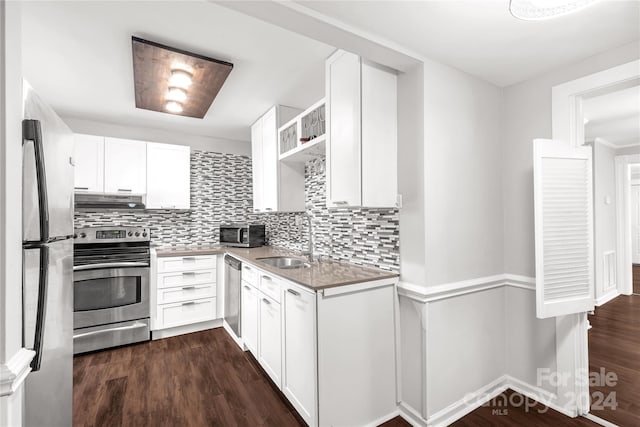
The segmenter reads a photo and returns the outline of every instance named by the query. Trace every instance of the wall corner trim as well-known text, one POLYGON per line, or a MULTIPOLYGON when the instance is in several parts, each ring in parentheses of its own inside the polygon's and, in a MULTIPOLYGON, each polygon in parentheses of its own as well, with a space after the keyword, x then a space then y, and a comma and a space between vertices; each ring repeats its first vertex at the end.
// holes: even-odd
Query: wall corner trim
POLYGON ((25 348, 21 348, 5 363, 0 365, 0 396, 5 396, 13 394, 21 385, 27 376, 31 371, 31 361, 35 355, 34 351, 25 348))
POLYGON ((483 277, 440 285, 427 287, 406 282, 400 281, 398 285, 398 295, 420 302, 426 303, 490 289, 506 286, 514 287, 534 291, 535 289, 535 278, 511 274, 500 274, 498 275, 483 277))

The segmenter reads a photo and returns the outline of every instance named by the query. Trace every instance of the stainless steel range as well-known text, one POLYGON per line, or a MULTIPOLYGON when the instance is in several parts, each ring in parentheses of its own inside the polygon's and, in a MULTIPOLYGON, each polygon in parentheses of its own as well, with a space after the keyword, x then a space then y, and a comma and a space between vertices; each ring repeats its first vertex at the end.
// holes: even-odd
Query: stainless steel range
POLYGON ((143 341, 150 340, 150 315, 149 292, 150 262, 150 229, 131 227, 94 227, 75 230, 74 241, 74 354, 143 341))

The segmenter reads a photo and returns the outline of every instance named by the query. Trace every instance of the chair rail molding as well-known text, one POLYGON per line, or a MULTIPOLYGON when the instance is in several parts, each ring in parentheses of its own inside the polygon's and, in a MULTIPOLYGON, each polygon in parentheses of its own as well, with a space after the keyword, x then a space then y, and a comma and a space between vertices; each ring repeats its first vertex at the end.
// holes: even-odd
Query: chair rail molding
POLYGON ((0 365, 0 396, 5 396, 13 394, 21 385, 27 376, 31 371, 31 361, 35 355, 34 351, 25 348, 21 348, 5 363, 0 365))
POLYGON ((531 277, 511 274, 498 274, 500 275, 489 276, 427 287, 401 281, 398 285, 398 295, 420 302, 426 303, 486 290, 504 286, 510 286, 528 290, 535 291, 535 278, 531 277))

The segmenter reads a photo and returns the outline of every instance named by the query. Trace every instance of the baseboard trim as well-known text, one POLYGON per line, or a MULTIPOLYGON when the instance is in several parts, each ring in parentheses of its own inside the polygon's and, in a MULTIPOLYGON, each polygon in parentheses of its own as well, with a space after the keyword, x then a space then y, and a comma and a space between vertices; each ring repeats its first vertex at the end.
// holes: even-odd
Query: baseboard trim
POLYGON ((156 340, 161 339, 172 337, 184 334, 202 331, 215 328, 222 327, 222 319, 217 319, 209 321, 186 325, 165 329, 152 331, 152 340, 156 340))
POLYGON ((364 425, 363 427, 377 427, 386 422, 400 415, 399 410, 397 409, 392 412, 381 417, 364 425))
POLYGON ((618 425, 610 422, 594 415, 590 413, 588 413, 581 416, 595 423, 605 427, 619 427, 618 425))
POLYGON ((437 412, 428 418, 426 425, 436 427, 443 426, 447 426, 458 420, 491 400, 509 388, 508 381, 508 376, 504 375, 472 393, 468 393, 466 396, 447 407, 437 412))
POLYGON ((35 355, 34 351, 25 348, 21 348, 5 363, 0 365, 0 396, 7 396, 13 394, 21 385, 31 371, 31 361, 35 355))
POLYGON ((418 411, 410 405, 409 405, 404 402, 400 402, 398 405, 399 416, 407 422, 413 427, 427 427, 427 424, 418 411))
POLYGON ((569 417, 573 417, 574 413, 556 404, 557 395, 541 388, 524 382, 507 374, 507 381, 509 388, 552 409, 569 417))
POLYGON ((595 300, 595 306, 599 306, 603 305, 619 296, 620 294, 616 288, 612 288, 607 294, 603 295, 595 300))
POLYGON ((573 414, 569 411, 555 403, 557 396, 553 393, 536 386, 531 385, 509 375, 504 375, 484 386, 432 415, 426 421, 417 410, 404 402, 400 402, 398 406, 399 415, 410 424, 415 427, 437 427, 449 425, 482 406, 508 389, 512 390, 538 402, 568 417, 573 418, 573 414))

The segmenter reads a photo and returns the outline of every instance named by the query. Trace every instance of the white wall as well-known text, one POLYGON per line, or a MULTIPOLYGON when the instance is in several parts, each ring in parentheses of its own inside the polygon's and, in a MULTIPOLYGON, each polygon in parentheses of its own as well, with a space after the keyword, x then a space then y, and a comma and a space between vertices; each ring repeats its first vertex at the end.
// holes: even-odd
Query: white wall
POLYGON ((207 136, 193 135, 159 129, 142 127, 126 126, 110 123, 93 121, 71 117, 63 116, 63 119, 72 130, 77 133, 81 133, 119 138, 131 139, 180 145, 187 145, 196 150, 205 150, 224 153, 243 155, 251 156, 251 150, 250 143, 246 141, 237 141, 207 136))
POLYGON ((450 67, 433 62, 425 62, 424 71, 425 181, 425 209, 427 286, 503 273, 503 257, 502 154, 501 142, 502 118, 502 93, 501 89, 450 67))
MULTIPOLYGON (((0 5, 0 365, 4 364, 22 347, 22 253, 21 244, 22 236, 21 213, 22 151, 21 146, 22 94, 20 8, 20 3, 1 0, 0 5)), ((22 424, 23 396, 23 387, 12 395, 0 398, 0 425, 18 425, 22 424)))
POLYGON ((422 285, 426 282, 425 259, 425 234, 424 213, 425 205, 424 182, 424 100, 423 96, 424 72, 422 65, 417 65, 412 69, 398 75, 398 185, 398 192, 402 195, 403 205, 399 212, 400 234, 400 260, 402 276, 401 281, 422 285))
POLYGON ((534 138, 551 138, 551 88, 556 85, 638 59, 640 55, 640 42, 634 42, 589 58, 585 60, 547 73, 530 80, 505 88, 504 93, 503 142, 504 172, 503 176, 504 212, 504 263, 506 272, 533 277, 535 275, 533 201, 532 156, 532 142, 534 138))
POLYGON ((593 145, 594 179, 594 210, 595 232, 595 273, 596 299, 603 297, 609 290, 605 290, 604 265, 604 252, 616 251, 617 232, 615 160, 616 150, 603 143, 597 137, 593 145), (609 204, 605 203, 608 198, 609 204))
POLYGON ((506 370, 505 311, 504 286, 484 291, 477 292, 433 302, 428 304, 427 337, 427 412, 430 417, 437 412, 504 375, 506 370))

